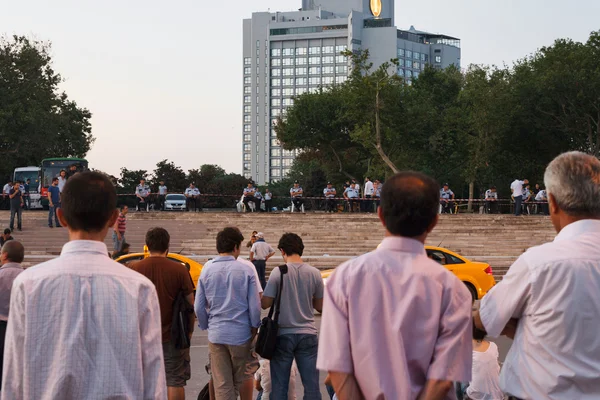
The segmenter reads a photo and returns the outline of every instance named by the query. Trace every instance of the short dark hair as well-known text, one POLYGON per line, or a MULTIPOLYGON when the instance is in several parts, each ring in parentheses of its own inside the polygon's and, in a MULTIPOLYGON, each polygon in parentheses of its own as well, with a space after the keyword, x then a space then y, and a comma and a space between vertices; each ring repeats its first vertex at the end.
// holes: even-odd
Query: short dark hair
POLYGON ((69 227, 75 231, 98 232, 105 228, 115 212, 117 200, 116 191, 114 186, 106 175, 98 172, 87 171, 72 176, 64 186, 61 199, 62 212, 69 227))
POLYGON ((169 249, 170 241, 170 236, 167 230, 163 228, 159 227, 155 227, 148 230, 145 237, 145 243, 151 253, 152 252, 164 253, 169 249))
POLYGON ((284 233, 280 239, 278 245, 278 249, 282 250, 286 255, 293 255, 298 254, 296 255, 302 256, 304 248, 303 242, 300 236, 294 233, 284 233))
POLYGON ((127 204, 123 204, 119 206, 119 208, 121 211, 125 209, 127 207, 128 209, 128 205, 127 204))
POLYGON ((8 228, 5 228, 3 232, 3 234, 10 234, 11 232, 12 231, 8 228))
POLYGON ((130 244, 126 242, 122 242, 124 243, 121 246, 121 250, 128 248, 130 248, 130 244))
POLYGON ((438 213, 439 203, 439 185, 434 179, 422 173, 411 171, 407 171, 396 174, 386 181, 382 188, 381 195, 381 209, 386 228, 391 234, 406 237, 416 237, 424 234, 434 221, 438 213))
POLYGON ((479 329, 473 323, 473 339, 476 340, 480 341, 484 340, 486 336, 486 332, 479 329))
POLYGON ((221 231, 217 234, 216 243, 218 253, 231 253, 235 251, 236 247, 240 247, 244 239, 244 237, 241 232, 237 227, 226 227, 221 231))
POLYGON ((2 246, 1 253, 6 253, 9 261, 16 263, 22 263, 24 259, 25 252, 24 251, 24 247, 22 243, 14 240, 10 240, 2 246))
POLYGON ((58 177, 54 177, 52 180, 52 182, 58 181, 59 180, 58 177))
POLYGON ((494 189, 495 191, 496 187, 497 186, 491 186, 490 190, 491 189, 494 189))

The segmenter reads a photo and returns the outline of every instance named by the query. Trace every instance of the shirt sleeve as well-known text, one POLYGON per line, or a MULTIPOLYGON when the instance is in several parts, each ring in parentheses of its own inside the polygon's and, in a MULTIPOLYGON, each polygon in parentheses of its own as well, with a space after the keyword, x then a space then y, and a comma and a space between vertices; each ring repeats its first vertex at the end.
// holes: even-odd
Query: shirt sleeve
POLYGON ((196 289, 195 305, 194 306, 195 312, 198 319, 198 325, 201 330, 208 330, 208 313, 206 308, 207 304, 202 276, 203 274, 201 273, 196 289))
POLYGON ((317 362, 317 368, 321 370, 339 372, 349 374, 354 374, 352 355, 350 344, 350 334, 348 316, 348 302, 344 286, 342 271, 338 270, 333 273, 329 279, 325 291, 323 313, 321 313, 327 317, 322 319, 317 362))
POLYGON ((482 300, 479 312, 483 324, 488 335, 492 337, 498 337, 501 333, 511 318, 520 318, 531 295, 531 274, 524 258, 527 253, 520 257, 511 267, 501 282, 494 286, 482 300))
POLYGON ((187 296, 192 293, 193 293, 194 289, 193 286, 193 282, 190 274, 185 267, 182 267, 180 271, 181 280, 182 284, 181 285, 181 289, 183 292, 185 296, 187 296))
POLYGON ((25 366, 24 353, 26 325, 25 322, 25 299, 23 283, 16 283, 20 281, 15 280, 12 287, 10 303, 10 309, 9 316, 4 344, 4 363, 2 385, 1 390, 2 398, 13 399, 21 399, 25 398, 24 389, 26 385, 23 380, 25 373, 25 366))
POLYGON ((251 249, 250 251, 256 255, 256 241, 253 245, 252 243, 251 249))
POLYGON ((320 299, 324 298, 324 286, 322 277, 320 272, 317 270, 315 273, 316 282, 315 289, 313 296, 313 298, 320 299))
POLYGON ((150 284, 141 288, 141 292, 139 297, 140 321, 140 332, 142 355, 142 362, 144 385, 144 399, 167 399, 166 379, 162 346, 162 331, 160 309, 155 286, 150 284))
POLYGON ((263 296, 269 297, 271 298, 275 298, 278 292, 279 284, 281 276, 279 268, 275 268, 271 273, 263 294, 263 296))
POLYGON ((472 306, 471 295, 463 284, 455 276, 450 277, 455 283, 446 286, 443 298, 442 313, 440 317, 437 338, 432 359, 427 374, 427 380, 442 380, 460 382, 470 382, 472 373, 472 306))
POLYGON ((257 291, 256 279, 253 274, 249 274, 248 292, 247 299, 249 307, 249 313, 251 326, 255 328, 259 327, 261 323, 261 302, 258 290, 257 291))

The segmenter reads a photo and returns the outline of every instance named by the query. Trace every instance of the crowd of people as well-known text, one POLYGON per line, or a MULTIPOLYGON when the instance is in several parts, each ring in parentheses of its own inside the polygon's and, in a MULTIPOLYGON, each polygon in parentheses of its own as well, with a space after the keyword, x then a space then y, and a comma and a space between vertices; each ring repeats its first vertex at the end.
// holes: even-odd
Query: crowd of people
POLYGON ((49 398, 56 399, 116 398, 181 399, 191 373, 189 346, 195 324, 208 332, 208 343, 211 400, 252 400, 254 387, 261 387, 263 398, 290 399, 290 380, 299 374, 306 400, 321 400, 319 370, 327 372, 332 395, 339 400, 370 399, 445 399, 457 396, 473 399, 600 399, 600 308, 598 298, 600 283, 600 160, 575 151, 557 157, 545 170, 550 218, 558 234, 553 242, 527 250, 511 267, 503 280, 488 292, 474 312, 470 292, 451 272, 426 256, 424 243, 439 221, 440 189, 434 179, 417 172, 402 172, 388 179, 382 189, 378 217, 387 234, 377 249, 339 265, 325 286, 317 269, 303 261, 304 243, 296 233, 283 233, 274 250, 257 231, 250 247, 251 265, 240 257, 245 237, 237 227, 225 227, 216 236, 217 257, 205 264, 195 287, 185 266, 167 259, 170 237, 163 228, 150 228, 145 239, 151 256, 127 268, 109 259, 103 240, 124 212, 118 211, 115 188, 102 173, 83 172, 65 184, 57 217, 71 237, 58 258, 22 271, 24 249, 17 240, 7 240, 0 251, 0 325, 4 360, 0 396, 1 400, 49 398), (255 337, 268 324, 261 320, 261 309, 275 310, 278 335, 268 338, 274 349, 262 367, 254 351, 255 337), (499 373, 497 346, 484 338, 504 335, 515 339, 499 373), (273 270, 266 284, 260 278, 263 262, 279 251, 284 263, 273 270), (322 314, 319 337, 315 323, 315 311, 322 314))

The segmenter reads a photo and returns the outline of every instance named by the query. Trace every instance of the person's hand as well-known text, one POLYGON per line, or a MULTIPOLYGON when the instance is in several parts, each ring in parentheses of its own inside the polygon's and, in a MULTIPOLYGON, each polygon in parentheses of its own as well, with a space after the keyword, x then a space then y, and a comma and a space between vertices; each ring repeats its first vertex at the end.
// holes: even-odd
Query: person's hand
POLYGON ((122 235, 119 233, 121 232, 117 232, 117 238, 120 242, 122 238, 122 235))

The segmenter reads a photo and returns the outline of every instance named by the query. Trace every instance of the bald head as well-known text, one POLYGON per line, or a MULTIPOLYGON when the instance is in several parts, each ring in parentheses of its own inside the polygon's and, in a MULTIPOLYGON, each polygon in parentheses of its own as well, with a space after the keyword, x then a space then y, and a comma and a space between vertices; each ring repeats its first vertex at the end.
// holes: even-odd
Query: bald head
POLYGON ((0 252, 2 263, 3 264, 11 262, 16 263, 22 263, 24 259, 24 247, 21 242, 14 240, 10 240, 4 244, 0 252))
POLYGON ((432 229, 437 218, 439 203, 439 186, 433 178, 418 172, 409 171, 399 173, 386 181, 382 188, 381 197, 380 217, 391 235, 407 237, 418 237, 424 235, 432 229))

